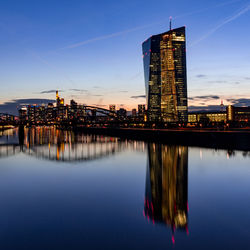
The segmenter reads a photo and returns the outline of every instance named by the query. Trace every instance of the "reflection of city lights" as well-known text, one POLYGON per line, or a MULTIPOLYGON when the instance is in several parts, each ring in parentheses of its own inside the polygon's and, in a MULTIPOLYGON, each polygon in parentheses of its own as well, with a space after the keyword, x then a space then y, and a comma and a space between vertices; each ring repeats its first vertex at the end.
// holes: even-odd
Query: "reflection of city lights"
POLYGON ((57 155, 57 160, 59 160, 60 154, 59 147, 57 147, 57 153, 56 157, 57 155))
POLYGON ((172 243, 175 244, 175 239, 173 234, 172 237, 172 243))
MULTIPOLYGON (((183 230, 187 229, 188 218, 187 218, 189 207, 188 209, 187 192, 187 177, 188 151, 187 147, 179 146, 168 146, 154 143, 148 145, 148 163, 146 179, 146 191, 144 203, 144 212, 147 218, 149 217, 153 223, 163 223, 167 225, 171 228, 173 233, 178 229, 183 230)), ((175 244, 174 234, 172 240, 175 244)))
MULTIPOLYGON (((70 131, 60 130, 55 127, 49 127, 39 127, 23 128, 22 152, 39 158, 50 160, 63 161, 67 162, 72 161, 84 161, 95 160, 112 155, 125 149, 128 150, 137 150, 143 153, 145 145, 144 142, 140 142, 134 143, 134 141, 128 140, 123 141, 115 137, 80 134, 70 131)), ((11 132, 14 136, 18 137, 18 129, 11 132)), ((11 147, 15 150, 16 145, 11 147)), ((5 131, 5 132, 7 136, 7 131, 5 131)))

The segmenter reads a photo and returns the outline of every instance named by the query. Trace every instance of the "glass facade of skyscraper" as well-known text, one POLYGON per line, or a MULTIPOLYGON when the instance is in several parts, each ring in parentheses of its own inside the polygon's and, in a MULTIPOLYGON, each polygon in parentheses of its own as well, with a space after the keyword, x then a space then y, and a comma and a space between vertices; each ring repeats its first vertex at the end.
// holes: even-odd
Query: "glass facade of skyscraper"
POLYGON ((148 113, 148 120, 155 122, 178 122, 187 123, 188 119, 187 102, 187 86, 186 63, 186 50, 185 27, 181 27, 161 34, 152 36, 142 44, 143 52, 144 72, 148 113))

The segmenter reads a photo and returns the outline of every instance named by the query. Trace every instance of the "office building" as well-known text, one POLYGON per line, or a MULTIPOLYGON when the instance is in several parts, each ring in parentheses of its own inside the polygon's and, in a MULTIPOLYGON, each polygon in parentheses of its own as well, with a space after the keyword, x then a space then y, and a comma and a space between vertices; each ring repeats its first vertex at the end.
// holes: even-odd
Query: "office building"
POLYGON ((23 108, 19 109, 19 118, 21 122, 22 120, 22 122, 27 120, 28 116, 27 118, 27 108, 25 107, 21 107, 23 108))
POLYGON ((191 123, 205 123, 207 124, 212 122, 217 123, 226 122, 227 120, 227 113, 224 111, 201 111, 199 112, 190 112, 188 115, 188 122, 191 123))
POLYGON ((52 121, 54 117, 53 115, 54 111, 53 113, 54 107, 53 103, 48 103, 46 113, 45 111, 46 115, 46 122, 51 122, 52 121))
POLYGON ((188 119, 187 100, 187 86, 186 63, 186 48, 185 27, 174 29, 164 33, 152 36, 143 43, 142 47, 143 51, 144 71, 146 94, 148 113, 148 120, 152 122, 175 122, 187 123, 188 119))
POLYGON ((250 107, 236 107, 232 105, 229 105, 227 108, 227 120, 230 122, 249 122, 250 120, 250 107))
POLYGON ((114 105, 109 105, 109 109, 111 112, 110 111, 110 116, 115 116, 116 110, 116 106, 114 105))
POLYGON ((132 116, 135 117, 136 117, 137 113, 136 109, 132 109, 132 116))
POLYGON ((145 114, 145 104, 139 104, 138 107, 138 115, 139 117, 143 117, 145 114))
POLYGON ((121 118, 125 119, 127 117, 127 113, 126 109, 122 108, 120 108, 117 112, 118 116, 121 118))

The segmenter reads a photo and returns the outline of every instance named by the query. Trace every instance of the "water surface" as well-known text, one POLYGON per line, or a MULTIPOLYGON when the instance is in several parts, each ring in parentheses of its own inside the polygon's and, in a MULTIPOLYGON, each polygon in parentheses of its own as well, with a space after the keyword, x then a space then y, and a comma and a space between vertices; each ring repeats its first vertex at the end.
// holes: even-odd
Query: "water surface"
POLYGON ((18 129, 0 133, 0 249, 44 249, 187 249, 250 249, 250 154, 246 152, 209 149, 148 143, 109 137, 79 134, 44 127, 33 129, 26 129, 18 134, 18 129))

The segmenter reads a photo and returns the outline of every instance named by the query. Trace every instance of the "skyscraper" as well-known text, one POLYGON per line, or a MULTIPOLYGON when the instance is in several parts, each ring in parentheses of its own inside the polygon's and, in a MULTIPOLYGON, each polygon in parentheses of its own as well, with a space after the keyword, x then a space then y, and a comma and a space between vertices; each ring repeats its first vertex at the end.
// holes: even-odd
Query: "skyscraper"
POLYGON ((111 116, 115 116, 116 110, 116 106, 112 104, 113 105, 109 105, 109 110, 111 111, 110 114, 111 116))
POLYGON ((145 82, 148 113, 148 120, 154 122, 181 122, 185 123, 188 121, 187 104, 187 87, 186 64, 186 50, 185 27, 181 27, 176 29, 170 30, 164 33, 152 36, 143 43, 142 47, 143 51, 144 71, 145 82))
POLYGON ((145 104, 139 104, 138 107, 138 116, 143 117, 145 114, 145 104))

